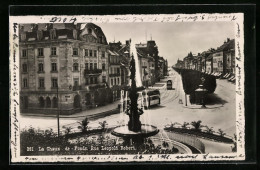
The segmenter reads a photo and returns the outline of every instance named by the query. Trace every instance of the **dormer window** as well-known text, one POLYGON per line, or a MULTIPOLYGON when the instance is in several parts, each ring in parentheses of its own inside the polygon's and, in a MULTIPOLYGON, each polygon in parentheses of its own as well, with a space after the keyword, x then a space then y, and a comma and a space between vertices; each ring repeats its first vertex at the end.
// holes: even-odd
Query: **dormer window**
POLYGON ((73 31, 73 38, 76 39, 77 39, 77 30, 75 28, 73 31))
POLYGON ((43 36, 43 32, 40 30, 38 30, 37 33, 37 40, 41 40, 43 36))
POLYGON ((26 39, 26 33, 24 32, 25 33, 21 33, 21 41, 25 41, 26 39))
POLYGON ((50 39, 55 39, 56 37, 56 30, 54 29, 50 29, 50 39))

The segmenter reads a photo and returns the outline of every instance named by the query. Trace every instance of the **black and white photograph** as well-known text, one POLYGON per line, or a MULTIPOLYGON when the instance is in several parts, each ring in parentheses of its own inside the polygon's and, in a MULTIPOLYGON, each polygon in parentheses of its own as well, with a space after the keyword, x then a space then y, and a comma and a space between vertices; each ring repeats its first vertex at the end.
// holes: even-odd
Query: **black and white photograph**
POLYGON ((10 81, 11 155, 11 162, 83 162, 184 161, 245 160, 244 133, 244 88, 243 13, 211 14, 196 14, 149 15, 73 16, 10 16, 10 81))

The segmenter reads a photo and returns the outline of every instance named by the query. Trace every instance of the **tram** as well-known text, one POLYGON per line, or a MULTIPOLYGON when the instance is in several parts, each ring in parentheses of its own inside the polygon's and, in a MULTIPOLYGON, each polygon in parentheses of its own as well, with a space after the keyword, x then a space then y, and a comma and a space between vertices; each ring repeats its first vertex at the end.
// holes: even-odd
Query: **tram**
POLYGON ((151 106, 160 105, 160 91, 157 89, 149 89, 147 90, 142 92, 143 98, 143 104, 145 109, 147 109, 151 107, 151 106))

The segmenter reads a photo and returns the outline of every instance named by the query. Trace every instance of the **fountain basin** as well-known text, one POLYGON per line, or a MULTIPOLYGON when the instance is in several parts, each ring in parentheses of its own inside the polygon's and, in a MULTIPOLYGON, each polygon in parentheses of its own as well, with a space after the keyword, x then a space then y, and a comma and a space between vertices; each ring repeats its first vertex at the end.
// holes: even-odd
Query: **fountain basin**
POLYGON ((141 130, 137 132, 131 131, 129 130, 127 125, 124 125, 116 127, 112 132, 112 135, 119 137, 126 138, 145 138, 156 135, 159 131, 156 126, 144 124, 141 125, 141 130))

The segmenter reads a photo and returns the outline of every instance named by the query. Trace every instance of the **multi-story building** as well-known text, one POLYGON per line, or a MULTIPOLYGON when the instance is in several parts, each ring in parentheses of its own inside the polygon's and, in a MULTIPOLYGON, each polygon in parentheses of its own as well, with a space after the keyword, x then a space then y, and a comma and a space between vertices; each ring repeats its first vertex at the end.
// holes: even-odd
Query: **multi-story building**
POLYGON ((181 59, 180 61, 178 57, 177 63, 175 65, 176 68, 184 68, 184 63, 181 59))
MULTIPOLYGON (((232 61, 234 62, 235 58, 235 55, 234 50, 235 46, 234 39, 230 40, 228 37, 226 41, 219 47, 217 49, 213 54, 213 72, 220 72, 226 74, 224 73, 230 72, 228 73, 232 72, 232 61)), ((234 63, 233 64, 233 68, 235 68, 234 65, 234 63)))
POLYGON ((20 54, 20 65, 22 69, 20 73, 21 83, 21 110, 25 112, 31 112, 54 113, 58 111, 65 114, 69 114, 84 109, 88 106, 93 106, 99 104, 102 97, 102 92, 108 88, 106 84, 108 80, 108 46, 105 35, 100 27, 92 23, 87 23, 81 30, 81 24, 73 25, 75 24, 32 24, 31 30, 28 29, 29 25, 20 26, 20 40, 19 44, 20 54))
MULTIPOLYGON (((216 50, 213 48, 208 49, 210 50, 204 51, 201 54, 195 55, 190 52, 188 56, 184 57, 183 63, 183 67, 187 69, 193 69, 204 72, 213 73, 222 73, 222 75, 226 73, 230 73, 235 74, 235 43, 234 39, 230 40, 228 37, 227 40, 219 47, 216 50)), ((176 65, 174 66, 180 68, 181 66, 181 61, 178 60, 176 65)))
POLYGON ((213 71, 213 55, 211 52, 211 55, 210 53, 206 59, 206 72, 208 73, 212 73, 213 71))

